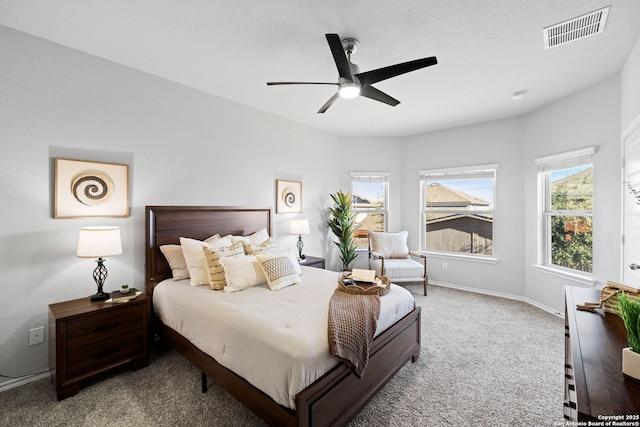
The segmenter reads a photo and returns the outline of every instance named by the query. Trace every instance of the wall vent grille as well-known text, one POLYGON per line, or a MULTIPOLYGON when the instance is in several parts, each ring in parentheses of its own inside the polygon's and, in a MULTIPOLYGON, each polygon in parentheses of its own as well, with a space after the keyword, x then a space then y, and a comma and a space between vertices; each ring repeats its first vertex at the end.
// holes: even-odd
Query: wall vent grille
POLYGON ((601 9, 572 19, 543 29, 544 37, 545 49, 548 49, 600 33, 604 30, 609 10, 609 6, 601 9))

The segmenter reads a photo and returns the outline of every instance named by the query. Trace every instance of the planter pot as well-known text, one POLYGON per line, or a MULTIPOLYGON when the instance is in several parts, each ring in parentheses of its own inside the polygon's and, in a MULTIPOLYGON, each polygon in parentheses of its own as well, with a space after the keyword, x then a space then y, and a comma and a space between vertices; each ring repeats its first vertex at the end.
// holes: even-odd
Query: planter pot
POLYGON ((622 371, 625 376, 632 379, 636 381, 640 381, 640 353, 633 352, 629 347, 622 349, 622 371))

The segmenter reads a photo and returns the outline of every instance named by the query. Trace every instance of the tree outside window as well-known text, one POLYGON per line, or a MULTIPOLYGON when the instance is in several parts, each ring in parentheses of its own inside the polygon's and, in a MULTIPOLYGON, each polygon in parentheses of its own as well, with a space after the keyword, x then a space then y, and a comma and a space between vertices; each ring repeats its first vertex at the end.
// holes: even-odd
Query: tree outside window
POLYGON ((545 187, 549 189, 545 202, 546 206, 545 213, 548 237, 547 263, 556 266, 591 273, 593 261, 593 224, 592 213, 593 197, 592 164, 582 166, 551 171, 545 173, 545 187))

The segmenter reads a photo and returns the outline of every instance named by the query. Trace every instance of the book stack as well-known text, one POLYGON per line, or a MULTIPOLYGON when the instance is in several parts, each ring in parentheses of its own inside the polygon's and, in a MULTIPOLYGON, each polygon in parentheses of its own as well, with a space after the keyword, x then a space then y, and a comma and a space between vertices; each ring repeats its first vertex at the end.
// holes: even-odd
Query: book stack
POLYGON ((354 269, 349 273, 345 273, 339 281, 339 289, 344 292, 359 294, 375 294, 382 295, 386 294, 389 289, 390 283, 386 277, 376 278, 375 271, 369 270, 354 269))
POLYGON ((135 288, 131 288, 128 293, 123 293, 119 291, 115 291, 111 292, 111 298, 107 302, 117 303, 122 302, 126 302, 135 298, 142 293, 135 288))

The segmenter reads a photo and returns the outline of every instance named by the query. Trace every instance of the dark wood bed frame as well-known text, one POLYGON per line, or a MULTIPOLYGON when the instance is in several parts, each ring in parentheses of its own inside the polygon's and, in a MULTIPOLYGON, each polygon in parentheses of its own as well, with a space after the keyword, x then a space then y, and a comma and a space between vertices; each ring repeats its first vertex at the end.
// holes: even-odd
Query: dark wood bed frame
MULTIPOLYGON (((420 307, 416 307, 413 311, 375 338, 370 353, 370 358, 367 369, 362 378, 357 378, 351 369, 342 363, 337 366, 300 392, 295 398, 296 406, 295 411, 278 404, 267 395, 199 349, 182 336, 156 319, 157 330, 161 338, 166 340, 203 373, 203 392, 207 376, 269 424, 280 426, 334 426, 347 424, 403 365, 410 360, 416 362, 420 353, 420 307)), ((203 240, 214 234, 248 235, 265 227, 271 236, 272 213, 271 208, 232 207, 161 206, 146 206, 146 275, 145 292, 152 297, 154 287, 161 281, 171 276, 171 271, 159 248, 163 244, 179 244, 180 236, 203 240)))

